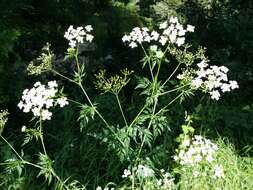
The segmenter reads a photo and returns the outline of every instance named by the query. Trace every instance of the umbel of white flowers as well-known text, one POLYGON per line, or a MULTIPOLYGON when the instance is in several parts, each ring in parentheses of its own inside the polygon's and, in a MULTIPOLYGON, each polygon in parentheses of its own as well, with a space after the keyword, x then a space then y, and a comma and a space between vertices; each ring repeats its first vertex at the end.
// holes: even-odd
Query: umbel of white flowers
POLYGON ((198 163, 204 160, 210 163, 214 160, 214 156, 216 152, 218 149, 217 145, 211 142, 210 140, 198 135, 196 135, 191 139, 193 140, 188 139, 184 139, 184 140, 182 143, 182 148, 179 150, 178 155, 174 156, 174 160, 178 162, 182 165, 193 165, 198 163))
POLYGON ((63 96, 57 97, 59 93, 57 87, 58 89, 58 84, 54 81, 49 81, 46 86, 40 83, 41 82, 36 82, 31 89, 25 89, 22 96, 21 100, 18 105, 18 106, 23 112, 27 113, 31 111, 35 117, 41 117, 43 121, 44 120, 51 120, 52 114, 52 112, 48 110, 53 106, 59 105, 60 107, 64 107, 64 106, 69 104, 66 97, 63 96))
POLYGON ((78 27, 75 29, 71 24, 68 29, 65 33, 64 37, 69 41, 69 46, 72 48, 76 48, 78 44, 80 44, 84 43, 84 41, 92 42, 94 36, 90 33, 93 29, 91 25, 88 25, 84 27, 78 27))
POLYGON ((196 76, 192 81, 192 86, 197 89, 200 88, 204 89, 206 91, 210 94, 212 99, 219 100, 222 91, 222 93, 228 92, 237 88, 239 88, 239 86, 237 82, 233 80, 228 80, 227 74, 229 70, 227 67, 223 66, 219 67, 215 65, 211 66, 208 65, 205 60, 204 60, 197 64, 198 68, 196 72, 196 76))
POLYGON ((182 46, 185 42, 185 34, 188 32, 194 32, 195 27, 191 25, 187 25, 186 29, 180 24, 177 17, 171 17, 169 20, 164 22, 160 24, 159 29, 162 30, 158 32, 154 30, 152 31, 148 31, 150 30, 146 27, 141 28, 137 27, 133 28, 132 33, 131 31, 129 35, 124 35, 122 39, 123 42, 128 43, 129 47, 134 48, 138 46, 138 44, 142 44, 144 42, 150 43, 151 41, 156 42, 158 42, 163 46, 168 43, 176 44, 178 46, 182 46))

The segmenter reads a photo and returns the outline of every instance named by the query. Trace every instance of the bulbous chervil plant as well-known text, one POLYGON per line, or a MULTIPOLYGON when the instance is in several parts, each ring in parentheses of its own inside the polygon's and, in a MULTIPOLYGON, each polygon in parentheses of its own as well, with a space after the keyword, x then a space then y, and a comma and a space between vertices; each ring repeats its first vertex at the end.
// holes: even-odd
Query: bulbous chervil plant
MULTIPOLYGON (((85 185, 75 181, 69 182, 73 178, 61 179, 54 169, 53 162, 47 152, 47 146, 44 142, 44 132, 43 124, 52 120, 55 107, 62 108, 71 104, 76 104, 80 110, 79 122, 81 131, 92 120, 103 122, 104 133, 97 135, 108 148, 114 151, 120 161, 129 163, 129 167, 122 171, 122 184, 117 185, 112 183, 103 189, 175 189, 177 185, 169 171, 155 169, 148 156, 156 149, 156 140, 163 135, 164 131, 168 130, 168 121, 166 115, 171 106, 177 101, 181 101, 192 96, 198 91, 208 94, 214 101, 219 100, 222 94, 230 91, 239 87, 236 81, 229 80, 227 74, 229 70, 224 66, 209 65, 209 61, 203 48, 199 48, 194 52, 190 51, 190 45, 186 43, 187 39, 196 28, 191 25, 182 26, 179 22, 177 17, 172 17, 161 24, 157 30, 151 30, 146 27, 135 27, 130 33, 123 36, 122 41, 132 49, 139 48, 143 51, 142 68, 148 71, 148 76, 136 76, 137 79, 135 89, 145 100, 140 108, 136 106, 136 114, 133 118, 122 105, 120 92, 129 82, 134 74, 134 71, 127 69, 121 70, 119 74, 112 76, 107 76, 106 71, 101 69, 95 76, 94 87, 102 92, 101 97, 106 93, 111 94, 118 107, 122 123, 114 123, 108 120, 100 109, 100 105, 92 100, 86 89, 85 82, 85 65, 80 62, 79 54, 81 46, 92 42, 94 37, 92 33, 93 29, 91 25, 76 28, 70 26, 64 36, 69 43, 65 59, 74 60, 75 66, 71 77, 58 71, 53 63, 54 55, 48 43, 43 49, 41 56, 29 64, 27 70, 30 75, 37 75, 47 72, 57 75, 79 89, 83 94, 84 100, 79 102, 64 94, 64 89, 59 87, 57 81, 36 82, 32 88, 24 90, 18 106, 25 113, 32 112, 33 116, 32 122, 36 121, 33 127, 22 126, 22 131, 25 135, 24 145, 28 143, 34 138, 40 140, 42 151, 37 154, 38 158, 36 163, 29 161, 24 152, 20 153, 2 136, 1 137, 10 147, 16 155, 16 158, 6 160, 6 167, 10 169, 17 168, 22 176, 22 168, 26 165, 33 166, 38 169, 38 176, 44 176, 48 184, 58 189, 85 189, 85 185), (177 63, 167 77, 161 79, 160 74, 162 69, 172 57, 177 63), (164 103, 159 103, 162 98, 164 103)), ((206 167, 213 176, 222 180, 225 176, 221 163, 215 162, 215 151, 219 148, 208 139, 185 131, 179 138, 180 145, 174 158, 182 172, 185 168, 196 166, 196 175, 200 175, 200 168, 206 167)), ((189 124, 185 130, 192 131, 189 124)), ((97 190, 104 188, 98 186, 97 190)), ((2 118, 6 117, 5 111, 2 118)))

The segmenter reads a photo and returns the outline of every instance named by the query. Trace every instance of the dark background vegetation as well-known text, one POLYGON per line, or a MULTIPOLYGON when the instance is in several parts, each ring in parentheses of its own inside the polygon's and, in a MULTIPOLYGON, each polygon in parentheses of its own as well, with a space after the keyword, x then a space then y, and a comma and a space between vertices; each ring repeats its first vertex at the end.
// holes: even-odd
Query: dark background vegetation
MULTIPOLYGON (((40 50, 47 42, 51 42, 57 60, 61 60, 67 47, 67 43, 62 36, 69 25, 77 26, 89 24, 93 25, 95 33, 95 42, 96 46, 94 51, 85 50, 83 56, 88 57, 86 61, 88 73, 85 83, 89 86, 94 86, 92 82, 94 75, 100 68, 104 68, 110 73, 117 73, 122 68, 129 68, 137 72, 141 71, 139 60, 141 56, 137 51, 133 51, 123 45, 121 39, 125 32, 129 32, 134 26, 142 26, 155 27, 163 20, 172 15, 179 17, 181 21, 196 26, 196 31, 190 40, 194 47, 202 46, 207 48, 207 54, 210 60, 210 64, 224 65, 230 69, 230 77, 238 81, 240 88, 232 93, 223 96, 219 102, 200 99, 197 94, 192 100, 187 101, 181 105, 175 105, 168 116, 171 122, 172 134, 176 133, 178 125, 182 121, 185 110, 193 114, 198 129, 214 137, 218 135, 228 137, 235 145, 239 151, 246 146, 249 147, 253 145, 253 26, 253 0, 159 0, 142 0, 137 4, 132 0, 31 0, 0 0, 0 108, 9 110, 11 116, 4 132, 5 136, 18 147, 22 140, 20 129, 22 125, 27 124, 29 120, 17 107, 23 89, 30 87, 37 80, 55 78, 48 75, 37 77, 27 76, 26 68, 30 61, 38 56, 40 50), (178 110, 183 110, 180 114, 178 110)), ((95 151, 107 149, 88 135, 90 128, 80 134, 77 119, 79 111, 70 105, 65 112, 57 115, 51 125, 47 126, 46 143, 51 154, 54 159, 57 170, 63 176, 72 176, 87 184, 89 180, 98 182, 102 179, 106 181, 119 181, 120 175, 117 166, 107 163, 107 157, 113 158, 113 153, 106 151, 95 151), (112 179, 104 179, 103 173, 110 170, 112 179), (90 161, 91 155, 95 159, 90 161), (98 168, 95 170, 88 170, 92 168, 98 168)), ((125 108, 131 112, 135 107, 130 103, 135 95, 127 87, 122 95, 125 103, 125 108)), ((104 110, 115 106, 106 106, 114 103, 107 100, 105 95, 102 100, 97 98, 98 92, 93 88, 89 87, 89 91, 93 98, 104 103, 104 110)), ((29 180, 29 176, 37 176, 31 172, 27 176, 25 183, 39 189, 44 182, 39 177, 37 182, 29 180)), ((2 145, 0 151, 0 162, 12 152, 3 149, 7 147, 2 145)), ((65 91, 83 101, 78 92, 73 90, 65 84, 65 91)), ((35 145, 25 148, 31 154, 41 147, 35 145)), ((117 115, 110 115, 106 117, 117 121, 117 115)), ((21 183, 18 179, 13 179, 12 184, 21 183)), ((108 113, 115 113, 112 109, 108 113)), ((248 153, 252 153, 250 147, 248 153)))

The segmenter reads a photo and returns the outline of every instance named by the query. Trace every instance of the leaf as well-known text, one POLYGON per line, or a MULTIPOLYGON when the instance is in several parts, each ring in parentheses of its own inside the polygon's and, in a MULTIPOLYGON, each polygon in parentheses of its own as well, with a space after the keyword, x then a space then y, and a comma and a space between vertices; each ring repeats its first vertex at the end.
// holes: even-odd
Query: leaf
POLYGON ((53 174, 53 167, 52 169, 53 162, 47 155, 40 153, 39 154, 39 160, 38 165, 42 166, 41 167, 41 169, 38 175, 36 176, 38 177, 42 175, 45 177, 46 181, 48 181, 48 185, 50 184, 53 178, 52 172, 53 174))
POLYGON ((78 120, 79 122, 80 120, 80 130, 82 133, 82 129, 87 126, 88 122, 89 124, 90 117, 93 121, 94 119, 94 118, 96 111, 96 107, 94 107, 86 105, 82 105, 81 107, 80 114, 78 120))
POLYGON ((19 176, 21 176, 23 167, 24 167, 24 165, 22 161, 22 160, 17 159, 15 158, 11 158, 13 159, 9 159, 5 161, 6 165, 7 163, 6 170, 8 173, 14 173, 12 172, 17 171, 19 176))
POLYGON ((138 85, 134 88, 137 89, 146 89, 149 85, 150 87, 150 83, 151 83, 148 78, 142 77, 137 77, 137 81, 138 85))

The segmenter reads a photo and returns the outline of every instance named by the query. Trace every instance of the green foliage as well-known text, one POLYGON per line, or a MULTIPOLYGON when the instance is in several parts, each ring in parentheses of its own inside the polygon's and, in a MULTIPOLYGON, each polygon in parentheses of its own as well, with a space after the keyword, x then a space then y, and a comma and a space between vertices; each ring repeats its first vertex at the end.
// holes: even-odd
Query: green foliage
POLYGON ((45 179, 48 183, 49 185, 52 181, 53 175, 53 170, 52 165, 53 167, 53 161, 51 161, 49 157, 47 155, 40 153, 39 156, 39 160, 38 165, 41 166, 41 169, 38 175, 38 177, 42 175, 43 177, 44 175, 45 179))
POLYGON ((90 119, 94 120, 95 113, 96 109, 96 107, 94 107, 86 105, 83 105, 81 106, 80 115, 78 119, 80 122, 80 131, 82 131, 84 127, 86 127, 89 122, 90 119))

